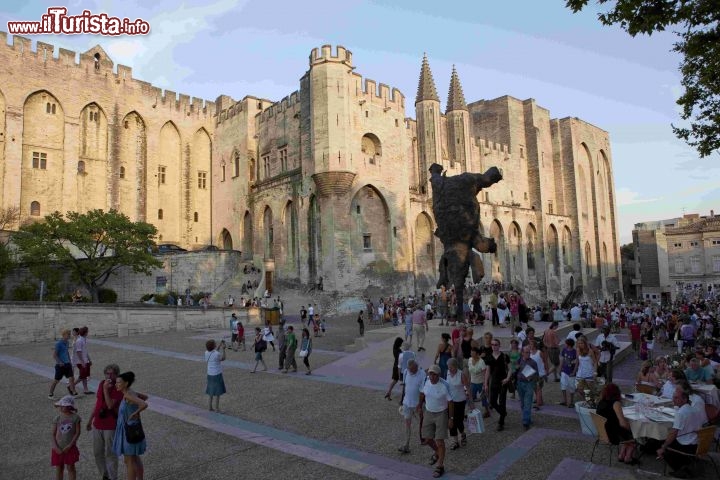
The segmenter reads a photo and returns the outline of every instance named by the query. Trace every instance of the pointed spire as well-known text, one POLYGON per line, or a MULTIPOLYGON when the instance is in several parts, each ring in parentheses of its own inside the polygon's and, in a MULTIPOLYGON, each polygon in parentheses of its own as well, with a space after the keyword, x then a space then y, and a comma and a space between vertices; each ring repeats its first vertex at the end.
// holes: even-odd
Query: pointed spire
POLYGON ((425 100, 432 100, 439 101, 433 78, 427 58, 427 54, 424 54, 422 64, 419 82, 416 99, 416 103, 425 100))
POLYGON ((446 113, 455 110, 468 110, 461 85, 454 65, 453 64, 451 79, 448 96, 446 113))

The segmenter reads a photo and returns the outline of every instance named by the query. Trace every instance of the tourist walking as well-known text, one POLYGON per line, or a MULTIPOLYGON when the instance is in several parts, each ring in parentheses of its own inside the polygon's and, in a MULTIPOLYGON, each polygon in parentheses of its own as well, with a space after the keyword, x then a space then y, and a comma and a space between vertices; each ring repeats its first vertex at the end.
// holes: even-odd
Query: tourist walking
POLYGON ((289 368, 293 366, 293 372, 297 372, 297 365, 295 357, 295 352, 297 348, 298 342, 292 325, 290 325, 287 330, 286 337, 286 352, 285 367, 282 373, 288 373, 289 368))
POLYGON ((409 445, 411 436, 412 426, 412 419, 421 408, 420 401, 420 392, 426 380, 426 374, 424 370, 420 368, 414 358, 407 361, 407 368, 403 375, 403 382, 401 406, 404 425, 404 444, 397 449, 402 453, 410 453, 409 445))
POLYGON ((424 345, 425 335, 429 328, 427 322, 426 316, 424 310, 420 305, 416 305, 412 314, 412 319, 414 334, 417 339, 418 352, 425 350, 424 345))
POLYGON ((59 414, 54 419, 52 425, 52 438, 51 465, 55 467, 56 475, 56 480, 62 480, 64 475, 65 468, 67 468, 69 480, 76 480, 76 470, 75 465, 79 460, 79 451, 77 445, 77 441, 81 432, 81 417, 77 415, 73 395, 67 395, 54 404, 59 410, 59 414))
POLYGON ((471 352, 471 358, 469 359, 467 369, 470 377, 471 391, 471 395, 470 397, 472 402, 481 401, 482 405, 484 408, 484 418, 488 418, 490 414, 488 407, 487 394, 483 388, 487 365, 480 356, 480 349, 477 347, 472 347, 471 352))
POLYGON ((399 368, 399 372, 400 378, 403 378, 408 364, 410 360, 415 360, 416 358, 415 352, 411 351, 411 344, 405 340, 402 345, 402 351, 399 357, 398 364, 399 368))
POLYGON ((303 327, 300 348, 299 356, 303 359, 303 363, 306 368, 306 375, 312 374, 311 369, 309 362, 309 358, 312 351, 312 340, 310 337, 309 329, 303 327))
POLYGON ((448 366, 448 362, 452 357, 452 346, 450 342, 451 338, 449 334, 444 331, 441 335, 441 341, 438 346, 434 362, 436 364, 440 367, 441 373, 441 378, 446 378, 447 374, 448 366))
POLYGON ((223 371, 222 363, 226 358, 226 345, 223 339, 217 346, 215 340, 208 340, 206 343, 205 359, 207 367, 207 380, 206 393, 209 397, 209 411, 219 411, 219 406, 220 396, 226 393, 226 389, 222 373, 223 371), (213 410, 213 398, 215 398, 215 407, 213 410))
POLYGON ((284 367, 286 355, 286 333, 285 328, 284 321, 281 320, 281 324, 278 330, 276 337, 278 350, 279 354, 278 359, 278 370, 282 370, 284 367))
POLYGON ((409 342, 412 345, 413 330, 412 315, 407 308, 400 308, 400 315, 402 315, 402 319, 404 323, 405 327, 405 341, 409 342))
POLYGON ((454 450, 467 445, 466 435, 464 429, 464 420, 466 403, 468 399, 467 395, 470 385, 469 377, 466 370, 458 370, 459 363, 457 359, 451 358, 448 362, 447 382, 449 386, 453 404, 452 415, 453 413, 452 421, 450 425, 450 434, 455 440, 450 449, 454 450))
POLYGON ((255 330, 254 346, 255 358, 256 363, 251 373, 255 373, 259 364, 263 364, 263 371, 267 371, 267 367, 264 361, 262 356, 263 352, 267 350, 267 343, 263 338, 262 333, 260 327, 256 327, 255 330))
POLYGON ((116 480, 118 476, 118 458, 112 447, 119 407, 124 394, 117 389, 115 383, 120 370, 117 364, 110 364, 104 368, 104 378, 98 386, 95 405, 87 424, 86 429, 92 432, 93 452, 97 468, 103 479, 116 480))
POLYGON ((484 388, 488 393, 491 408, 495 410, 499 415, 497 431, 503 431, 505 419, 507 415, 506 402, 507 391, 511 373, 509 368, 510 360, 507 354, 500 351, 501 344, 499 338, 494 338, 491 342, 492 353, 483 358, 488 367, 486 370, 484 388))
POLYGON ((559 325, 558 321, 553 321, 550 325, 549 329, 545 332, 542 339, 542 343, 547 350, 548 362, 549 364, 548 377, 551 372, 554 376, 555 383, 560 381, 560 342, 556 332, 559 325))
POLYGON ((565 340, 565 347, 561 354, 561 372, 560 385, 563 401, 559 404, 570 408, 574 407, 574 395, 576 388, 576 372, 578 368, 577 352, 575 348, 575 343, 573 339, 569 338, 565 340))
POLYGON ((535 361, 538 367, 538 378, 536 382, 535 395, 536 406, 534 407, 537 411, 544 404, 543 399, 542 391, 544 384, 547 379, 547 369, 548 361, 545 352, 539 348, 538 342, 534 339, 532 339, 529 344, 531 351, 530 357, 535 361))
POLYGON ((399 382, 400 376, 399 358, 402 351, 401 347, 403 343, 403 339, 400 337, 396 337, 392 349, 393 359, 393 363, 391 377, 391 382, 389 386, 388 390, 384 397, 390 401, 392 400, 391 396, 394 386, 399 382))
POLYGON ((120 374, 116 381, 116 387, 123 395, 119 408, 113 445, 114 453, 118 456, 123 455, 127 473, 127 480, 143 480, 144 474, 144 467, 140 456, 145 453, 147 445, 143 434, 142 439, 132 438, 133 442, 128 441, 128 429, 136 428, 141 424, 140 413, 147 408, 147 403, 138 396, 131 388, 135 380, 135 374, 131 371, 120 374))
POLYGON ((444 463, 446 450, 445 441, 448 437, 448 426, 452 427, 454 423, 454 406, 449 386, 446 381, 440 378, 440 367, 433 364, 428 370, 428 381, 424 382, 420 392, 420 405, 424 405, 423 412, 421 437, 425 445, 429 446, 434 452, 430 460, 430 465, 437 465, 432 476, 436 478, 442 476, 445 471, 444 463))
POLYGON ((88 395, 96 393, 88 389, 88 380, 90 376, 90 368, 92 364, 88 351, 87 340, 87 336, 89 330, 87 326, 84 326, 79 329, 78 336, 75 341, 73 347, 73 363, 78 367, 78 382, 82 382, 83 388, 83 393, 88 395))
POLYGON ((529 345, 522 348, 522 355, 520 359, 517 374, 517 389, 520 399, 522 415, 522 423, 525 430, 529 429, 532 423, 531 416, 532 412, 533 396, 535 392, 539 375, 538 374, 538 365, 531 357, 531 348, 529 345))
POLYGON ((54 379, 50 387, 48 398, 53 399, 55 388, 63 377, 68 378, 69 384, 67 388, 69 393, 73 395, 78 395, 75 385, 75 381, 73 368, 69 351, 68 342, 70 335, 70 329, 64 329, 61 333, 61 338, 55 344, 53 351, 53 356, 55 363, 55 368, 54 379))
POLYGON ((364 336, 365 325, 364 322, 364 312, 365 311, 361 310, 358 317, 357 321, 359 329, 359 336, 362 337, 364 336))
POLYGON ((274 352, 275 350, 274 339, 275 341, 274 334, 272 328, 272 326, 268 324, 264 328, 263 334, 263 338, 266 342, 270 344, 273 349, 274 352))

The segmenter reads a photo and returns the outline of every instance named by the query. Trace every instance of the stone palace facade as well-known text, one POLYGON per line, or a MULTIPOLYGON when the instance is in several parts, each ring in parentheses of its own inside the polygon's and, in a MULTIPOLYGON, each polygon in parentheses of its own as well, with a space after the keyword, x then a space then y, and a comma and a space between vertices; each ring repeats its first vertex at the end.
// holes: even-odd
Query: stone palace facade
POLYGON ((509 96, 466 103, 456 70, 450 78, 446 112, 442 112, 429 62, 423 58, 415 103, 415 119, 406 117, 405 96, 400 91, 357 74, 351 52, 342 46, 313 49, 298 90, 277 102, 249 96, 237 101, 223 94, 213 103, 159 88, 133 78, 130 67, 115 65, 99 45, 81 55, 61 48, 55 57, 54 46, 14 36, 9 46, 5 33, 0 35, 0 207, 19 206, 22 218, 39 218, 55 210, 117 209, 135 220, 144 220, 158 227, 158 242, 171 242, 190 248, 208 244, 242 251, 246 256, 264 262, 275 278, 314 284, 321 276, 326 290, 359 291, 369 285, 383 285, 401 293, 422 292, 434 285, 442 247, 435 236, 427 169, 433 162, 443 165, 449 175, 497 166, 505 172, 502 182, 479 194, 482 231, 498 241, 498 253, 484 256, 486 280, 510 282, 531 297, 559 299, 580 285, 588 299, 610 298, 621 289, 614 181, 608 133, 577 118, 555 119, 533 99, 521 100, 509 96))

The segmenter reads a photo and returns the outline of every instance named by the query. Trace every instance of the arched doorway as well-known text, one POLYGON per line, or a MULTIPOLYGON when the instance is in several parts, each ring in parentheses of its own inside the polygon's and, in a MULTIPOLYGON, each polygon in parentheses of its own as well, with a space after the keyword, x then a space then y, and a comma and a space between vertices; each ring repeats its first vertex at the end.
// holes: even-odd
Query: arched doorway
POLYGON ((233 244, 232 237, 230 233, 227 229, 223 229, 221 233, 222 247, 225 250, 232 250, 233 248, 233 244))

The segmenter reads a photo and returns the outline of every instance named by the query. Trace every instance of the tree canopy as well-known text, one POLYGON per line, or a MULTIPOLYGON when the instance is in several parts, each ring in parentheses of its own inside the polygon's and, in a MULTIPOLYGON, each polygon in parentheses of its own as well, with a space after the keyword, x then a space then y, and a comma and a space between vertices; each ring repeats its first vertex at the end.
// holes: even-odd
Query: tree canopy
MULTIPOLYGON (((610 10, 599 14, 599 20, 606 25, 618 25, 631 35, 648 34, 676 27, 678 40, 672 49, 683 57, 680 67, 684 92, 677 102, 682 108, 681 119, 689 121, 689 128, 673 127, 674 134, 698 150, 701 157, 705 157, 720 149, 720 0, 595 0, 600 4, 612 4, 610 10)), ((566 0, 566 6, 576 13, 588 5, 590 0, 566 0)))
POLYGON ((82 284, 91 293, 93 302, 98 302, 98 292, 112 274, 122 267, 131 267, 134 272, 150 274, 152 268, 161 267, 162 263, 153 257, 150 253, 157 230, 153 225, 143 222, 132 222, 127 216, 114 210, 107 212, 98 209, 82 214, 75 212, 68 212, 65 218, 59 211, 46 216, 43 221, 24 225, 13 236, 13 240, 19 249, 22 261, 30 266, 51 262, 55 262, 70 272, 74 280, 82 284))

